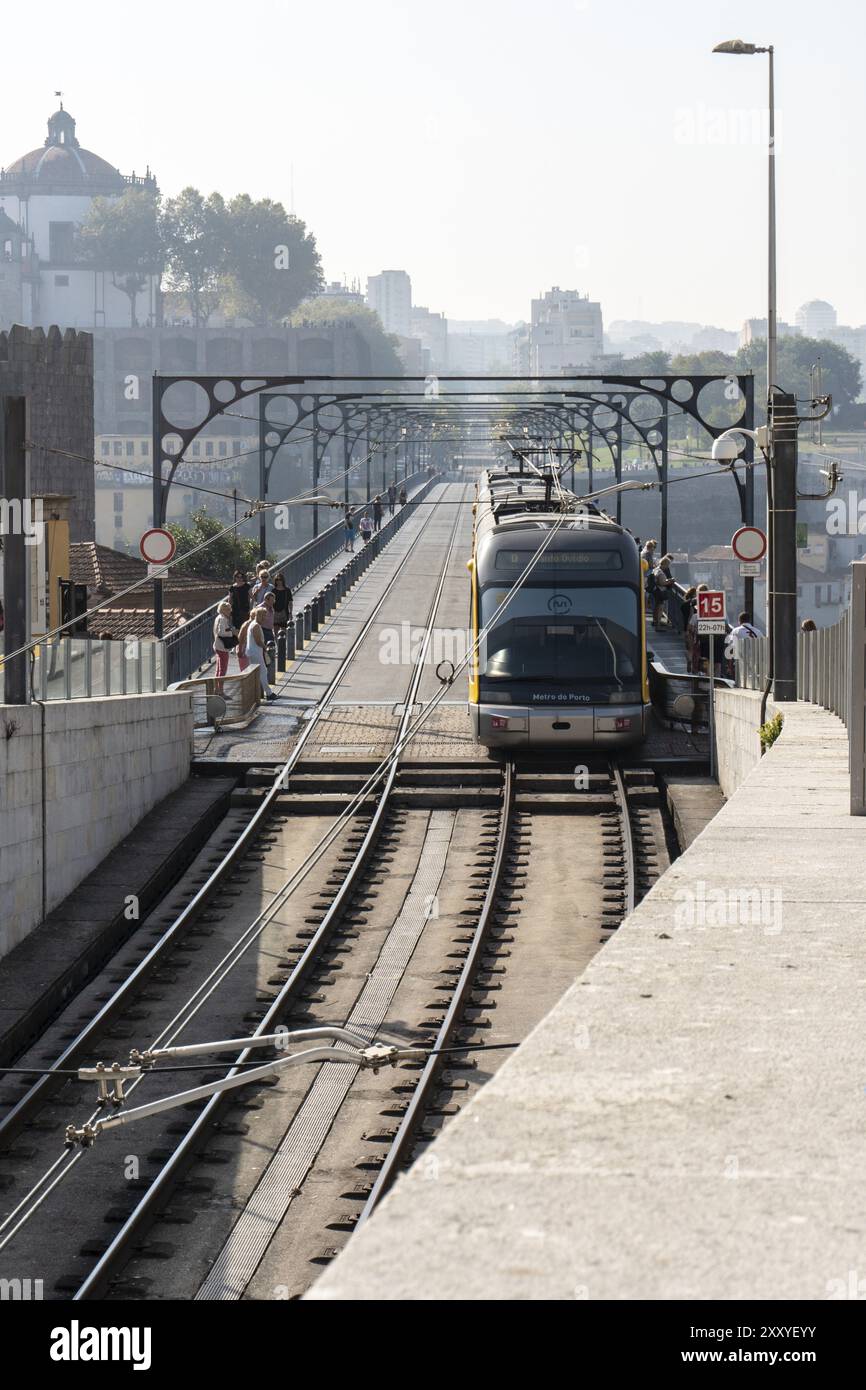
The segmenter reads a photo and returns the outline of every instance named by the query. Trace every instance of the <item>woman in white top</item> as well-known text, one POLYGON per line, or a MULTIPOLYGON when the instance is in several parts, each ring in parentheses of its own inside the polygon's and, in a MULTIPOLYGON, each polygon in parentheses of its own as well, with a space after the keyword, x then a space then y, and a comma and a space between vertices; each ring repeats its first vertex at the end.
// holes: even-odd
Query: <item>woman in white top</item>
MULTIPOLYGON (((227 600, 219 604, 217 612, 213 625, 213 649, 216 659, 218 681, 227 674, 230 646, 234 645, 233 641, 227 645, 225 639, 234 637, 234 630, 231 623, 231 605, 227 600)), ((216 688, 216 693, 222 693, 222 687, 218 684, 216 688)))
POLYGON ((267 610, 260 605, 253 610, 245 638, 247 660, 251 666, 258 666, 260 677, 262 692, 266 700, 272 700, 276 698, 269 688, 265 655, 265 636, 262 625, 262 619, 268 618, 267 610))

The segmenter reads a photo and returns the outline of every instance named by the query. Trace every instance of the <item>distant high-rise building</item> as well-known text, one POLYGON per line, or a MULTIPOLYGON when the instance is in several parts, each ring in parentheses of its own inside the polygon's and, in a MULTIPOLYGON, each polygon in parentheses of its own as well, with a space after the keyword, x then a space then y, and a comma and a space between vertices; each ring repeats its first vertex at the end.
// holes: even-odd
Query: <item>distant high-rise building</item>
MULTIPOLYGON (((743 347, 758 339, 766 339, 767 333, 767 318, 750 318, 745 321, 739 334, 739 346, 743 347)), ((777 339, 794 336, 801 336, 801 327, 791 325, 781 319, 777 319, 777 339)))
POLYGON ((828 339, 846 350, 859 361, 861 372, 861 388, 858 399, 862 401, 866 396, 866 325, 861 325, 857 327, 839 325, 827 331, 825 335, 828 339))
POLYGON ((442 370, 448 364, 448 321, 443 313, 431 312, 427 307, 413 306, 411 314, 412 335, 419 339, 424 349, 428 351, 430 366, 435 370, 442 370))
POLYGON ((402 270, 385 270, 378 275, 367 277, 367 304, 377 312, 386 331, 407 338, 412 336, 412 300, 410 275, 402 270))
POLYGON ((814 300, 803 304, 797 310, 795 314, 795 322, 797 327, 805 336, 818 339, 828 337, 829 331, 837 326, 837 314, 835 308, 826 301, 814 300))
POLYGON ((587 368, 604 350, 601 305, 576 291, 554 287, 540 298, 532 301, 530 344, 530 370, 533 375, 557 374, 566 370, 587 368))

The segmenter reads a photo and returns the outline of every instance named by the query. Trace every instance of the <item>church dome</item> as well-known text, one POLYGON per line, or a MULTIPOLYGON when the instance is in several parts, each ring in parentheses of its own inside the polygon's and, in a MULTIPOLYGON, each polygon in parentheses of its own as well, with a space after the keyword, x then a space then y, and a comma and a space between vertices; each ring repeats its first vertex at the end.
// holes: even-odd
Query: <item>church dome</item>
MULTIPOLYGON (((0 192, 27 196, 40 193, 82 193, 90 196, 120 194, 131 182, 105 160, 80 145, 75 133, 76 121, 62 106, 48 120, 48 134, 43 146, 24 155, 6 168, 0 176, 0 192)), ((134 182, 148 183, 150 178, 134 182)))

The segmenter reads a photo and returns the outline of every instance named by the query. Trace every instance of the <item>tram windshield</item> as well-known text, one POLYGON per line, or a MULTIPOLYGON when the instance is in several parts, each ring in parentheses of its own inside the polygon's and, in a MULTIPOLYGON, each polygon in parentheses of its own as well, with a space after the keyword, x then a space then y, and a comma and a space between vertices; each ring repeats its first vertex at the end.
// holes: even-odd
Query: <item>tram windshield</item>
MULTIPOLYGON (((640 668, 638 594, 629 586, 527 585, 518 590, 488 635, 482 652, 481 675, 488 681, 580 681, 620 687, 639 678, 640 668)), ((491 586, 481 594, 481 620, 486 627, 509 590, 491 586)))

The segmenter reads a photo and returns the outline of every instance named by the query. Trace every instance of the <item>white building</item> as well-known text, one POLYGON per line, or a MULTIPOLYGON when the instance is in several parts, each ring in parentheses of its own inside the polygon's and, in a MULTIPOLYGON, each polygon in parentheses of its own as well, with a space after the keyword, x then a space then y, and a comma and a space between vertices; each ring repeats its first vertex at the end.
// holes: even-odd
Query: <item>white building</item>
POLYGON ((601 305, 576 291, 554 287, 540 298, 532 301, 530 344, 530 373, 537 376, 587 368, 604 350, 603 329, 601 305))
MULTIPOLYGON (((61 106, 48 120, 48 133, 43 145, 0 170, 0 210, 21 232, 19 245, 4 227, 3 284, 3 326, 8 327, 5 316, 26 326, 90 328, 129 326, 134 313, 128 294, 114 284, 113 272, 82 265, 76 258, 75 231, 85 221, 95 197, 117 199, 133 187, 156 194, 156 182, 148 170, 145 176, 123 175, 107 161, 79 145, 74 118, 61 106)), ((139 325, 153 325, 157 321, 159 275, 153 274, 135 296, 134 317, 139 325)))
POLYGON ((837 314, 835 308, 826 301, 814 300, 803 304, 796 310, 795 317, 796 326, 804 336, 817 339, 829 338, 831 330, 835 328, 837 323, 837 314))
POLYGON ((386 331, 407 338, 412 336, 412 305, 411 280, 407 272, 400 270, 385 270, 378 275, 367 277, 367 305, 377 312, 386 331))

